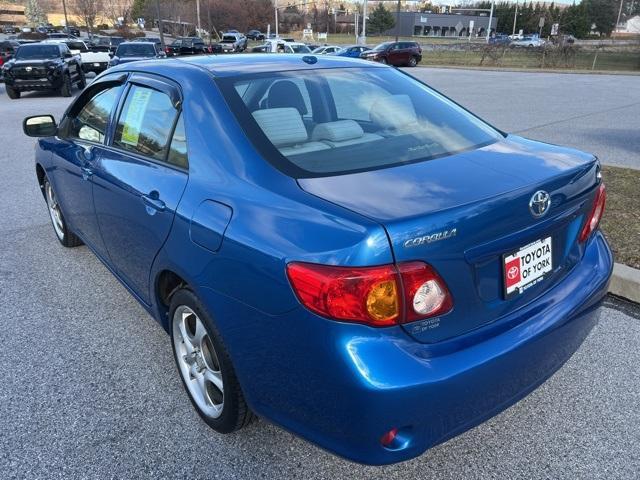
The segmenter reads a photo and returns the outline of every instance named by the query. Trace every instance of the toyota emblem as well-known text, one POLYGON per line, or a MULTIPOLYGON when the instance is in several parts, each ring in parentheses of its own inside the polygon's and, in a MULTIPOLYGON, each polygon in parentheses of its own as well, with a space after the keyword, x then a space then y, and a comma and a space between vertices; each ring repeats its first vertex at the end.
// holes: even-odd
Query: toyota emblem
POLYGON ((533 194, 529 203, 529 208, 531 213, 534 217, 539 218, 545 215, 549 209, 551 202, 551 198, 548 192, 540 190, 533 194))
POLYGON ((512 280, 516 278, 519 272, 519 271, 518 267, 514 266, 508 269, 507 275, 508 279, 512 280))

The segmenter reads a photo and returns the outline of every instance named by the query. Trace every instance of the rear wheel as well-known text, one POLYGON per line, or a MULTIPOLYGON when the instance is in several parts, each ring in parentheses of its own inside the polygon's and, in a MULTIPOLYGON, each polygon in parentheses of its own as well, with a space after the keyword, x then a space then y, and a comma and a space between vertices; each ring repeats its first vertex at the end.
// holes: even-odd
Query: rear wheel
POLYGON ((410 67, 414 67, 416 66, 418 62, 416 56, 415 58, 414 56, 410 58, 408 65, 410 67))
POLYGON ((82 245, 82 241, 74 234, 69 230, 66 223, 56 196, 52 186, 46 177, 45 178, 43 184, 44 193, 50 217, 55 234, 62 245, 69 248, 82 245))
POLYGON ((7 95, 10 99, 19 99, 21 95, 21 92, 7 85, 5 87, 7 95))
POLYGON ((61 96, 65 97, 69 97, 73 94, 71 93, 72 85, 72 84, 70 76, 68 73, 64 75, 63 80, 62 86, 60 88, 60 92, 61 96))
POLYGON ((170 311, 172 343, 175 361, 182 380, 191 401, 199 415, 211 428, 221 433, 229 433, 241 428, 254 418, 246 403, 226 348, 209 315, 195 294, 190 289, 181 289, 172 296, 170 311))

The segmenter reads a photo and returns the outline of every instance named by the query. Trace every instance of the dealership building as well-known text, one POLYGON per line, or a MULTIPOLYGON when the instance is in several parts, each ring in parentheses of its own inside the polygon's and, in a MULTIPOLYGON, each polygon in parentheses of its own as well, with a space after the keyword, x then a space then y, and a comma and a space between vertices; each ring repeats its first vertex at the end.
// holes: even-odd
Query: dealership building
MULTIPOLYGON (((464 37, 469 36, 469 32, 473 36, 482 36, 486 35, 489 24, 489 18, 488 14, 484 15, 453 14, 400 12, 398 17, 396 13, 393 14, 396 19, 396 26, 383 34, 390 36, 413 36, 464 37)), ((491 31, 494 32, 497 25, 497 20, 494 16, 491 21, 491 31)))

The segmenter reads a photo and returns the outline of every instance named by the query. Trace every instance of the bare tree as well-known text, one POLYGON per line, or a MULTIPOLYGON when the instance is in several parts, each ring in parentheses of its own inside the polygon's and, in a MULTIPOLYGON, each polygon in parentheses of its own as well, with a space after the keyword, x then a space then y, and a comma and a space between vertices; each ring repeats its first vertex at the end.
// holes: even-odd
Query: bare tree
POLYGON ((133 4, 133 0, 108 0, 104 6, 106 15, 115 23, 113 24, 118 24, 118 19, 123 18, 123 24, 127 24, 131 19, 132 21, 131 15, 133 4))
POLYGON ((74 0, 71 4, 71 9, 75 14, 81 16, 84 20, 89 34, 91 37, 97 16, 103 11, 103 0, 74 0))

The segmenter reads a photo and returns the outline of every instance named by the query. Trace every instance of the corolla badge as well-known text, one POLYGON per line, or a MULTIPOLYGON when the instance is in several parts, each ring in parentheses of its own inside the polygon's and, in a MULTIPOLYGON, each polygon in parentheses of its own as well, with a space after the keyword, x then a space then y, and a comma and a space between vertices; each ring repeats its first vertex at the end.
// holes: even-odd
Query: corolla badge
POLYGON ((529 208, 531 213, 534 217, 539 218, 545 215, 549 209, 551 202, 551 198, 548 192, 541 190, 535 192, 531 198, 529 204, 529 208))
POLYGON ((409 239, 404 242, 404 247, 407 248, 414 247, 439 241, 448 239, 453 237, 457 235, 457 230, 458 229, 454 228, 450 230, 446 230, 422 236, 409 239))

